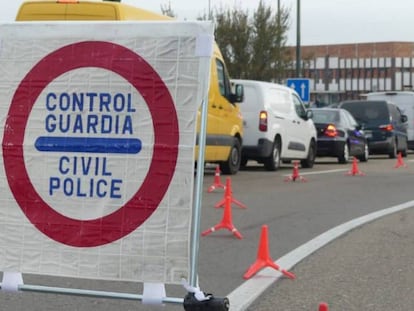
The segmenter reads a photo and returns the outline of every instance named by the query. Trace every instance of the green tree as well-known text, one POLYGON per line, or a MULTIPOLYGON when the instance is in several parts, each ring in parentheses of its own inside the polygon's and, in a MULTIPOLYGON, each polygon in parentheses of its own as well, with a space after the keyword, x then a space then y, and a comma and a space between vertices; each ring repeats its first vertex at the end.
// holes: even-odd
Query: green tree
POLYGON ((235 9, 233 10, 227 10, 219 12, 216 12, 215 18, 216 22, 216 26, 215 35, 216 41, 220 48, 227 66, 228 71, 232 74, 233 77, 242 78, 248 78, 249 74, 249 68, 251 60, 251 50, 250 43, 252 31, 248 18, 248 12, 240 9, 235 9))
POLYGON ((230 74, 233 78, 252 79, 281 82, 285 77, 287 70, 291 65, 290 50, 286 47, 287 37, 287 32, 289 28, 289 11, 282 7, 280 12, 273 13, 270 6, 266 6, 262 0, 261 0, 257 9, 251 17, 248 11, 244 11, 239 8, 216 10, 215 16, 216 26, 216 40, 222 52, 230 74))
POLYGON ((268 81, 280 81, 283 75, 284 70, 287 66, 286 61, 286 51, 285 47, 286 43, 286 33, 288 29, 288 16, 284 11, 273 14, 270 6, 266 6, 262 0, 261 0, 253 16, 253 22, 252 20, 253 30, 252 45, 254 58, 252 59, 251 70, 251 74, 250 78, 253 79, 268 81))
POLYGON ((279 47, 277 53, 275 67, 275 81, 281 83, 284 79, 288 78, 287 75, 289 71, 292 67, 292 61, 291 48, 287 47, 287 34, 289 30, 290 25, 289 16, 289 11, 281 5, 280 11, 276 13, 277 33, 276 35, 277 39, 277 46, 279 47))

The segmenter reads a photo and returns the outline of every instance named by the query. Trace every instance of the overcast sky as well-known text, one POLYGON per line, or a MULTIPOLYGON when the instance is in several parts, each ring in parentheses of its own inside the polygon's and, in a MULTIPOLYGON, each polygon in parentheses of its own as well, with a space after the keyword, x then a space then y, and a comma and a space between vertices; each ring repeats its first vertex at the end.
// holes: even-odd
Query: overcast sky
MULTIPOLYGON (((302 45, 371 42, 400 41, 414 42, 414 0, 300 0, 301 5, 301 32, 300 41, 302 45)), ((208 12, 208 8, 225 7, 232 8, 236 5, 253 13, 260 0, 148 0, 123 0, 122 2, 154 11, 160 13, 160 7, 169 3, 180 20, 191 20, 208 12)), ((281 5, 290 10, 290 30, 288 34, 288 44, 295 45, 297 41, 296 33, 297 27, 296 19, 297 13, 297 0, 280 0, 281 5)), ((2 7, 0 11, 0 21, 13 21, 22 0, 2 0, 2 7)), ((276 9, 278 0, 263 0, 269 5, 276 9)))

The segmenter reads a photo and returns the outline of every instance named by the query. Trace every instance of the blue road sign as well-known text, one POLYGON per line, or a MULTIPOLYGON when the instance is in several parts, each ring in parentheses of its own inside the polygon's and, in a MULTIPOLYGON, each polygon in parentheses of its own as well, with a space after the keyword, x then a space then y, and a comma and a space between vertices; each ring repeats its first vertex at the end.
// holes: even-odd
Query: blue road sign
POLYGON ((286 82, 287 86, 293 88, 299 95, 303 102, 309 102, 310 100, 310 83, 309 79, 299 78, 290 78, 286 80, 286 82))

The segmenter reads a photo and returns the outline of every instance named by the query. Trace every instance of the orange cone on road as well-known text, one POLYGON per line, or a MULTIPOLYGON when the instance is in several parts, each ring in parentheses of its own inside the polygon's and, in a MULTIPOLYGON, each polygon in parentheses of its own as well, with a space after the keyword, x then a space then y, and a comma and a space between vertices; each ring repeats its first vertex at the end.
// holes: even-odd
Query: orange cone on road
POLYGON ((229 195, 231 202, 237 205, 242 208, 247 208, 247 206, 242 203, 234 198, 233 195, 232 190, 231 181, 230 177, 227 177, 226 182, 225 191, 223 199, 216 203, 215 207, 217 208, 221 207, 225 205, 226 199, 229 195))
POLYGON ((220 169, 219 165, 217 165, 215 171, 214 181, 212 185, 208 188, 208 191, 209 193, 215 190, 216 189, 220 188, 225 189, 225 185, 221 182, 220 175, 220 169))
POLYGON ((329 311, 328 304, 324 302, 321 302, 319 306, 319 311, 329 311))
POLYGON ((262 228, 257 257, 256 261, 251 265, 245 273, 243 277, 246 279, 248 279, 258 272, 260 270, 266 267, 271 267, 279 271, 289 278, 294 279, 297 277, 292 273, 280 268, 272 259, 269 254, 268 235, 268 229, 267 225, 263 225, 262 228))
POLYGON ((220 229, 226 229, 232 232, 234 236, 235 236, 239 239, 242 239, 242 235, 240 233, 235 227, 233 224, 232 220, 231 205, 231 198, 228 194, 228 196, 226 196, 224 210, 223 217, 220 223, 203 232, 202 231, 202 236, 205 236, 220 229))
POLYGON ((307 179, 303 177, 299 174, 299 163, 298 161, 294 161, 293 164, 294 164, 293 171, 292 175, 286 177, 285 180, 286 181, 294 181, 299 180, 306 183, 307 179))
POLYGON ((357 162, 358 162, 357 158, 355 157, 353 158, 352 169, 345 174, 347 175, 351 175, 355 176, 356 175, 365 176, 365 173, 364 173, 359 170, 357 162))
POLYGON ((395 164, 394 168, 404 167, 405 169, 407 166, 404 161, 402 155, 402 154, 400 151, 398 154, 396 166, 395 164))

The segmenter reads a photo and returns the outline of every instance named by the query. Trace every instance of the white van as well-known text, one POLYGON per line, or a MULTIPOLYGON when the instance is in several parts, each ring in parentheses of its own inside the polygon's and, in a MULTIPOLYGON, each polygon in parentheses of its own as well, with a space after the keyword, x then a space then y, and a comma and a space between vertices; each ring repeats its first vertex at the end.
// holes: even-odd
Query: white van
POLYGON ((414 91, 389 91, 387 92, 376 92, 368 93, 366 96, 368 100, 385 100, 394 103, 400 109, 402 114, 407 116, 407 140, 408 149, 414 150, 414 91))
POLYGON ((311 118, 313 113, 307 110, 297 93, 292 89, 286 86, 274 83, 249 80, 233 80, 234 83, 243 85, 244 89, 244 101, 240 106, 244 121, 244 135, 242 153, 242 165, 246 165, 248 160, 253 160, 263 164, 267 170, 273 171, 278 169, 281 161, 285 163, 294 160, 300 160, 302 167, 308 168, 313 167, 316 151, 316 142, 317 136, 315 127, 311 118))

